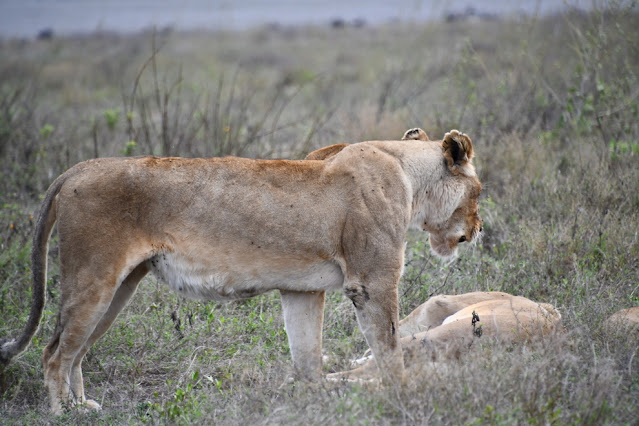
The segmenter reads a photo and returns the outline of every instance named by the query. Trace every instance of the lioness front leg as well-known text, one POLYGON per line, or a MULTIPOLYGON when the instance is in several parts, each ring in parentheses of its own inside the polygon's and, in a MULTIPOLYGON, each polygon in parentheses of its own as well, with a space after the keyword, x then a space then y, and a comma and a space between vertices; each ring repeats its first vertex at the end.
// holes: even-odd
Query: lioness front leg
POLYGON ((355 307, 358 323, 374 356, 383 382, 388 383, 397 383, 403 381, 404 365, 399 333, 398 302, 397 282, 398 276, 386 282, 373 282, 367 285, 357 281, 345 283, 345 293, 352 301, 355 307))
POLYGON ((281 297, 286 330, 289 342, 290 351, 297 374, 307 379, 316 380, 322 376, 322 333, 325 297, 325 291, 302 292, 281 291, 281 297))

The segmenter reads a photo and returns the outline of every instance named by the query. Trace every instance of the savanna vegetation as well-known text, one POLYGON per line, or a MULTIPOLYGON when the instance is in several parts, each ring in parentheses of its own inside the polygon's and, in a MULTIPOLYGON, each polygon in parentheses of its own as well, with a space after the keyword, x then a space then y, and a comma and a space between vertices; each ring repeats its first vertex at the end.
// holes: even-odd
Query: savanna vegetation
MULTIPOLYGON (((420 126, 434 139, 455 127, 473 137, 478 172, 484 184, 481 205, 485 238, 462 251, 458 260, 445 265, 429 254, 428 234, 408 234, 405 274, 399 287, 402 316, 432 295, 496 289, 553 304, 561 311, 566 332, 528 346, 499 347, 486 341, 448 368, 415 370, 404 387, 379 388, 345 384, 290 382, 292 369, 277 293, 227 304, 185 301, 149 275, 106 336, 89 351, 84 366, 87 395, 104 405, 100 413, 70 411, 58 418, 49 417, 40 356, 55 324, 60 289, 55 232, 49 258, 48 298, 43 323, 28 350, 0 373, 0 416, 3 424, 135 423, 274 424, 636 424, 639 404, 639 340, 636 335, 606 332, 602 323, 613 311, 639 305, 639 14, 633 2, 611 2, 588 13, 572 12, 546 18, 526 17, 486 22, 442 22, 335 28, 263 28, 243 32, 179 33, 168 30, 130 35, 101 34, 37 41, 3 40, 0 49, 0 336, 15 337, 25 324, 31 302, 30 239, 41 196, 55 177, 75 163, 96 156, 160 155, 301 158, 310 150, 333 143, 399 138, 407 128, 420 126)), ((358 329, 350 300, 336 292, 328 297, 324 332, 325 372, 342 371, 368 347, 358 329)))

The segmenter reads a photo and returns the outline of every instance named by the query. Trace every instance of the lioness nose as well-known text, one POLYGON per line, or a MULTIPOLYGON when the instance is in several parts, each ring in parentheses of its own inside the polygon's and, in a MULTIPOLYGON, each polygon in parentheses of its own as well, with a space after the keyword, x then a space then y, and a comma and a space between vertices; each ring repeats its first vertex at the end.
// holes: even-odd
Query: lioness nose
POLYGON ((461 236, 458 241, 460 243, 465 242, 467 240, 466 237, 467 236, 461 236))

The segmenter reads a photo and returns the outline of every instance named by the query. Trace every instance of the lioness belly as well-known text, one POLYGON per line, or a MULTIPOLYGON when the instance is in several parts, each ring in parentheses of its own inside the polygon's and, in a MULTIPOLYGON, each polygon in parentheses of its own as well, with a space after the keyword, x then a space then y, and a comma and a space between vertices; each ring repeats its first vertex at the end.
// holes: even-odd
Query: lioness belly
POLYGON ((325 261, 310 263, 292 261, 284 262, 287 267, 283 267, 281 262, 277 267, 260 267, 259 259, 249 263, 241 262, 226 262, 218 260, 195 260, 173 253, 161 253, 147 260, 147 265, 157 278, 168 284, 170 288, 188 298, 221 301, 247 298, 276 289, 295 291, 321 291, 339 289, 343 282, 343 275, 339 266, 331 262, 325 261))

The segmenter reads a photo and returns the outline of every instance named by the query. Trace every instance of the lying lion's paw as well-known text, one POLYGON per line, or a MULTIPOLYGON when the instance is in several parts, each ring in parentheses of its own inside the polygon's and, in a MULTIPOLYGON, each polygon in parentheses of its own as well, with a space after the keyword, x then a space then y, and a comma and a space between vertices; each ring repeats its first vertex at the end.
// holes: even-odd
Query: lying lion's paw
POLYGON ((99 411, 101 410, 101 405, 96 401, 91 399, 87 399, 83 405, 92 410, 99 411))
POLYGON ((364 357, 352 360, 350 364, 351 368, 356 368, 361 366, 373 358, 373 356, 371 355, 364 356, 364 357))
POLYGON ((334 383, 354 383, 365 386, 370 389, 379 389, 382 383, 381 379, 377 377, 369 378, 348 377, 347 375, 343 375, 343 373, 333 373, 326 376, 326 381, 334 383))
POLYGON ((339 372, 337 373, 331 373, 327 375, 326 374, 326 379, 328 382, 339 383, 355 383, 360 381, 360 379, 351 377, 348 374, 348 372, 339 372))

